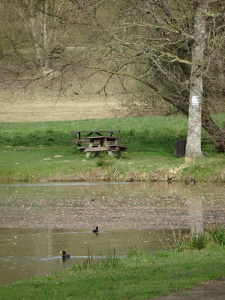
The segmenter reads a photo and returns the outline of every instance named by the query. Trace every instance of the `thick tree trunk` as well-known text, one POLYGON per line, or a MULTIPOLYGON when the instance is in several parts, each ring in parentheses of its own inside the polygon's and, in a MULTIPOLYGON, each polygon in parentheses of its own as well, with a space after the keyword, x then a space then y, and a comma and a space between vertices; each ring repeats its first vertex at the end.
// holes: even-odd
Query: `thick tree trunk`
POLYGON ((201 3, 196 3, 196 10, 194 24, 194 42, 192 50, 192 59, 191 76, 190 80, 191 84, 190 89, 189 104, 188 127, 188 131, 186 151, 186 157, 202 157, 201 144, 201 127, 202 123, 201 120, 202 106, 203 84, 204 55, 206 44, 206 25, 205 18, 207 10, 205 1, 201 3))
MULTIPOLYGON (((219 152, 225 153, 225 121, 222 130, 217 126, 215 122, 212 118, 209 112, 208 108, 204 107, 204 105, 203 104, 202 110, 202 114, 201 118, 202 126, 209 134, 211 139, 212 139, 215 149, 219 152)), ((171 104, 172 104, 181 111, 184 115, 188 116, 188 107, 184 106, 176 105, 174 105, 173 99, 168 99, 170 98, 163 97, 163 99, 171 104)))
POLYGON ((219 152, 225 152, 225 128, 222 129, 224 130, 220 130, 220 129, 215 123, 211 117, 207 109, 203 109, 202 114, 202 125, 205 130, 209 133, 214 144, 215 149, 219 152))

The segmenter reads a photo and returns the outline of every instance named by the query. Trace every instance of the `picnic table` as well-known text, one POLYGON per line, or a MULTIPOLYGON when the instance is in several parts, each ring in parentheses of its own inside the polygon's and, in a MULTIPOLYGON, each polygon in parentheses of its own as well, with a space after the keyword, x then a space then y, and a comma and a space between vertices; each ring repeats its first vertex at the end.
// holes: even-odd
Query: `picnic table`
POLYGON ((102 131, 96 130, 98 131, 69 131, 77 134, 77 140, 69 140, 76 143, 79 150, 82 151, 86 152, 86 157, 89 158, 92 152, 93 154, 94 152, 94 157, 99 156, 100 152, 104 151, 108 152, 109 155, 113 157, 113 152, 116 152, 118 158, 121 158, 121 151, 123 151, 127 150, 127 147, 119 145, 118 142, 121 138, 112 136, 114 132, 120 132, 120 130, 100 130, 102 131), (82 133, 86 134, 85 139, 81 139, 81 133, 82 133), (108 133, 108 135, 100 135, 103 133, 108 133), (97 134, 97 136, 92 136, 93 133, 97 134))
POLYGON ((73 140, 68 140, 72 142, 73 142, 78 145, 76 146, 81 146, 81 144, 86 144, 90 141, 87 138, 92 135, 95 134, 102 136, 104 134, 108 134, 108 136, 112 136, 115 132, 119 133, 121 131, 119 130, 96 130, 92 131, 68 131, 77 135, 77 139, 73 140), (85 136, 84 137, 82 140, 81 135, 85 136))

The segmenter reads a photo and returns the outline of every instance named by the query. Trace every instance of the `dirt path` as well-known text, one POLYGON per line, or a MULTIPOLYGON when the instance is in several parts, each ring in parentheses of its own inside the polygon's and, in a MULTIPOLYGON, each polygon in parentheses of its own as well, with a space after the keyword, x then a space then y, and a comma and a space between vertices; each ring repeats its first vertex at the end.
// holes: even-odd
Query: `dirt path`
POLYGON ((152 298, 150 299, 159 300, 215 300, 213 299, 220 300, 224 300, 225 298, 225 278, 221 278, 223 279, 214 280, 210 281, 200 284, 195 287, 191 289, 187 289, 182 291, 176 292, 164 297, 160 297, 152 298))

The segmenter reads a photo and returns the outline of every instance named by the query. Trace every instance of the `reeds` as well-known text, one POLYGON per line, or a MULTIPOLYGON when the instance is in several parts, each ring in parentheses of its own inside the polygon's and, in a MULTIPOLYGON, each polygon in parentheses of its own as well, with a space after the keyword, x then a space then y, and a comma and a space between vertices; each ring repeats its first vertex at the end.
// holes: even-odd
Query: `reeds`
POLYGON ((225 229, 222 228, 221 225, 217 224, 209 224, 211 225, 206 225, 202 233, 195 232, 191 233, 190 230, 182 230, 180 229, 176 230, 172 228, 172 239, 168 239, 164 233, 164 238, 160 238, 160 240, 165 250, 174 250, 174 249, 178 251, 193 250, 195 249, 200 250, 205 248, 209 245, 214 244, 225 245, 225 229))

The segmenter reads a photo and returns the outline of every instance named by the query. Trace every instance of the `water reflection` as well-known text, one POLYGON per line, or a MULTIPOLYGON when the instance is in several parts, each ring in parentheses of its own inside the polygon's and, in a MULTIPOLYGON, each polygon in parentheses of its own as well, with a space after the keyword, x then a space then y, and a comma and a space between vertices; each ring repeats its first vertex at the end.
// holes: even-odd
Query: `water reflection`
POLYGON ((90 231, 80 230, 47 229, 17 228, 4 228, 0 230, 1 238, 0 263, 1 267, 0 283, 5 284, 14 281, 33 276, 44 275, 82 261, 90 256, 95 259, 100 259, 106 257, 115 251, 117 257, 123 258, 127 253, 133 249, 144 249, 149 252, 157 249, 162 246, 159 237, 159 232, 156 230, 128 230, 100 231, 97 236, 90 231), (70 254, 70 258, 64 261, 60 253, 63 248, 70 254))
POLYGON ((205 223, 214 223, 225 224, 224 185, 197 184, 193 187, 180 184, 155 183, 128 183, 120 184, 112 183, 108 184, 72 183, 55 183, 53 184, 30 184, 0 185, 0 237, 1 245, 0 252, 1 274, 5 274, 0 279, 0 284, 4 284, 9 282, 36 275, 47 274, 68 266, 91 255, 97 259, 106 255, 115 249, 117 255, 122 257, 134 248, 142 248, 149 252, 154 251, 162 246, 160 239, 165 239, 164 234, 168 236, 172 235, 170 230, 175 228, 191 230, 191 232, 202 232, 205 223), (64 248, 72 257, 63 263, 60 252, 64 248), (97 236, 91 232, 98 225, 100 232, 97 236))
POLYGON ((192 197, 194 198, 191 197, 188 199, 187 204, 190 220, 190 231, 192 236, 196 236, 200 235, 204 233, 204 219, 203 210, 204 212, 203 205, 203 201, 201 197, 196 198, 196 196, 192 197))

